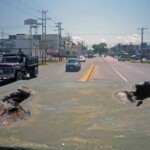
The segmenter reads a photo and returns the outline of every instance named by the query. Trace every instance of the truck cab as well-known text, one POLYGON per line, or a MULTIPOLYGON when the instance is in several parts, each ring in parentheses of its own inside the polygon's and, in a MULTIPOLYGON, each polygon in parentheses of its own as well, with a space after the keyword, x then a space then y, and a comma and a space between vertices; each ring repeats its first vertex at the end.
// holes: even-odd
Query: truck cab
POLYGON ((31 78, 36 77, 38 73, 38 58, 36 55, 35 57, 31 56, 24 55, 12 54, 5 54, 5 56, 4 54, 0 63, 0 79, 11 79, 20 80, 24 77, 29 73, 31 78))

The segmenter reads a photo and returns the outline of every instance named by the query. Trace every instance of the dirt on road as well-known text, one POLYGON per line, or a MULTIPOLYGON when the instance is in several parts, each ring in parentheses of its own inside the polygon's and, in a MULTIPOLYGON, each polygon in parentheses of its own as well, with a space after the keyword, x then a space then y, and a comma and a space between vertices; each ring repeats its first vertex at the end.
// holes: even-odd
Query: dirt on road
MULTIPOLYGON (((128 150, 126 149, 135 150, 142 150, 140 149, 149 150, 150 146, 149 140, 150 138, 150 122, 149 118, 150 110, 150 101, 148 98, 140 107, 136 107, 137 104, 122 100, 119 100, 116 96, 116 92, 122 90, 130 90, 132 85, 106 82, 90 82, 86 83, 76 82, 61 83, 44 81, 46 82, 42 84, 38 83, 33 84, 22 81, 17 84, 28 86, 36 92, 36 93, 32 102, 31 116, 29 119, 7 126, 0 126, 0 145, 4 146, 15 147, 13 146, 36 149, 79 150, 128 150)), ((12 90, 10 89, 3 88, 0 94, 4 95, 7 92, 12 90)), ((16 88, 16 83, 11 86, 16 88)))

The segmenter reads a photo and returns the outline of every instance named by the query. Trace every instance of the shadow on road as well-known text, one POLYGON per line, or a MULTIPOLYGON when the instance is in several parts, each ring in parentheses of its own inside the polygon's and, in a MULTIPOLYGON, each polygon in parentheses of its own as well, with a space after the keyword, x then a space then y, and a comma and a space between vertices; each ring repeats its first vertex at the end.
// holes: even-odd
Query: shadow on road
MULTIPOLYGON (((13 83, 18 81, 12 80, 0 80, 0 87, 13 83)), ((23 80, 29 80, 33 78, 28 77, 24 77, 23 80)))
POLYGON ((0 87, 10 84, 14 82, 13 80, 0 80, 0 87))

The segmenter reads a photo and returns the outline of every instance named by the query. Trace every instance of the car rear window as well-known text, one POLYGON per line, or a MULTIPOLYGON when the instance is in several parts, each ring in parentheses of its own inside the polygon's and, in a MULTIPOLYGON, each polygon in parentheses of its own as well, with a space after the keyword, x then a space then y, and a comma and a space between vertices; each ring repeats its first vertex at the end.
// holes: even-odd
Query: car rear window
POLYGON ((76 59, 70 59, 69 58, 68 63, 75 63, 79 61, 76 59))

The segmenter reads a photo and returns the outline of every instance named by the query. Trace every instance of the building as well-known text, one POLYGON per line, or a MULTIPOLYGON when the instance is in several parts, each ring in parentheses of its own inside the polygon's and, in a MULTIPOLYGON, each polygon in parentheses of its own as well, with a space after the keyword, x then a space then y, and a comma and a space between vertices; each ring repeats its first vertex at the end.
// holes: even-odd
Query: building
POLYGON ((76 44, 73 42, 71 37, 62 37, 61 40, 58 34, 47 34, 46 37, 46 43, 42 41, 42 35, 38 34, 39 35, 32 35, 32 36, 24 34, 17 34, 15 35, 10 35, 8 39, 6 39, 0 40, 0 53, 17 53, 18 51, 18 49, 22 49, 23 52, 28 55, 35 55, 40 57, 38 58, 46 57, 47 55, 54 56, 61 56, 72 55, 85 54, 87 51, 87 47, 82 44, 76 44))
MULTIPOLYGON (((18 49, 19 49, 21 48, 24 53, 28 55, 31 55, 31 44, 34 44, 29 41, 31 40, 16 39, 14 40, 10 39, 6 39, 4 40, 0 40, 0 51, 1 55, 3 53, 14 53, 12 54, 16 53, 14 54, 18 53, 18 49)), ((33 48, 33 45, 32 46, 33 48)))
POLYGON ((116 56, 127 54, 128 56, 135 55, 135 54, 140 52, 140 45, 126 44, 122 44, 120 43, 116 45, 110 49, 112 51, 110 52, 114 54, 112 55, 118 55, 116 56))
POLYGON ((150 45, 147 45, 147 46, 143 48, 142 57, 150 60, 150 45))

